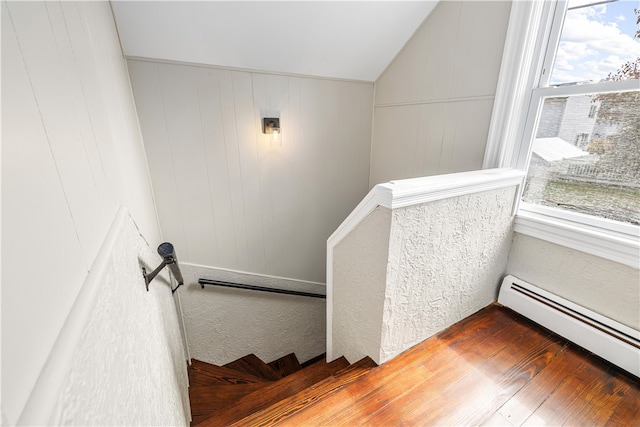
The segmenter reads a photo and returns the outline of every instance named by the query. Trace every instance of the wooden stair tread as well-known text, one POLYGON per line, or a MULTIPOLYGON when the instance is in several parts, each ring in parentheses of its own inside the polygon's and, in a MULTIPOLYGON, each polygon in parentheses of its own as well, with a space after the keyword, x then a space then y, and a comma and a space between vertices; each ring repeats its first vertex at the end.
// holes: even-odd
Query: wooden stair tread
POLYGON ((222 366, 232 369, 250 374, 267 380, 274 381, 283 377, 280 374, 259 358, 254 354, 250 354, 222 366))
POLYGON ((367 366, 342 368, 329 377, 259 409, 253 414, 254 403, 245 417, 236 418, 238 407, 260 399, 263 391, 300 374, 295 374, 274 382, 266 382, 264 388, 241 397, 232 408, 213 411, 206 420, 201 414, 194 414, 194 424, 207 425, 313 426, 394 425, 520 425, 527 420, 552 425, 640 425, 640 411, 637 403, 640 398, 640 380, 605 362, 505 308, 494 305, 473 315, 378 367, 362 373, 367 366))
POLYGON ((188 368, 189 386, 203 386, 221 384, 235 384, 258 383, 267 382, 268 380, 254 375, 232 369, 227 367, 211 364, 194 359, 192 359, 191 364, 188 368))
POLYGON ((301 366, 295 354, 291 353, 267 364, 277 372, 283 377, 291 374, 300 370, 301 366))
POLYGON ((366 374, 373 368, 377 367, 376 363, 367 356, 359 361, 342 369, 332 376, 274 404, 262 410, 256 412, 232 424, 237 426, 246 425, 256 425, 265 426, 274 425, 289 416, 299 411, 309 407, 320 400, 330 395, 361 376, 366 374))
POLYGON ((418 376, 427 376, 431 374, 425 366, 424 353, 434 354, 433 358, 437 358, 442 349, 459 347, 482 351, 485 342, 501 332, 507 332, 514 329, 510 320, 494 310, 489 310, 489 315, 481 319, 474 317, 467 318, 436 335, 435 339, 427 340, 415 346, 366 375, 359 377, 349 385, 348 390, 340 389, 303 411, 298 411, 286 419, 282 424, 287 425, 318 425, 329 424, 328 415, 348 411, 353 402, 360 402, 372 399, 380 400, 379 404, 383 406, 385 401, 379 399, 382 390, 391 395, 401 395, 407 390, 402 377, 406 371, 418 376))
POLYGON ((326 361, 326 352, 306 361, 302 363, 301 364, 301 368, 304 368, 313 364, 319 361, 326 361))
POLYGON ((349 365, 345 358, 342 357, 332 362, 328 363, 322 361, 318 362, 279 380, 266 385, 258 391, 248 394, 239 399, 235 405, 225 410, 220 411, 198 425, 203 426, 227 426, 257 411, 267 407, 281 400, 301 391, 314 384, 319 382, 328 377, 332 376, 349 365))
POLYGON ((192 423, 195 424, 210 417, 216 411, 222 410, 231 406, 238 402, 239 399, 260 389, 271 382, 261 382, 257 383, 235 384, 223 384, 199 386, 190 386, 189 391, 190 404, 193 419, 192 423))

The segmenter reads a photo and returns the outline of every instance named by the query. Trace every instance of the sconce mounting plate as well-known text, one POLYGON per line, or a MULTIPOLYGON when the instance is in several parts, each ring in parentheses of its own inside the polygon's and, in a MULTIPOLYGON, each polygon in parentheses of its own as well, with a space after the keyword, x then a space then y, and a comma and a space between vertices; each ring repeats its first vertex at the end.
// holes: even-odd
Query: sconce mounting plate
POLYGON ((273 134, 276 129, 279 133, 280 127, 280 122, 279 118, 263 118, 263 129, 262 129, 264 134, 273 134))

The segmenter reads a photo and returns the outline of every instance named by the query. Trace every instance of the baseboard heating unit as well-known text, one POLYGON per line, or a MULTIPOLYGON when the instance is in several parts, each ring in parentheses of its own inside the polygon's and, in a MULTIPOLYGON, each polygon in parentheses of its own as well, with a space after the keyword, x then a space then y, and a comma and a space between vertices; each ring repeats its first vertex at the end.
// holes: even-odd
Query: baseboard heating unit
POLYGON ((555 295, 510 275, 504 278, 500 291, 498 302, 565 338, 573 342, 640 378, 640 332, 629 327, 555 295))

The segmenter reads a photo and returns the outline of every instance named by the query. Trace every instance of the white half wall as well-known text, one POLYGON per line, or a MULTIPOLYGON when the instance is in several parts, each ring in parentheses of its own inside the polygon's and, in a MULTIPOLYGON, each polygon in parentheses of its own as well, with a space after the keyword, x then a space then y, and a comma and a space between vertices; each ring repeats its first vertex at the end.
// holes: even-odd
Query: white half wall
POLYGON ((404 351, 492 303, 497 300, 500 282, 505 272, 512 235, 513 218, 512 211, 517 187, 513 186, 484 192, 460 196, 394 210, 392 216, 380 357, 380 364, 390 360, 404 351))
POLYGON ((17 422, 98 253, 112 221, 120 206, 127 206, 138 226, 150 243, 160 243, 160 235, 146 162, 126 67, 108 2, 2 2, 2 381, 2 412, 9 425, 17 422))
POLYGON ((325 282, 325 241, 333 231, 366 194, 368 183, 373 89, 373 84, 268 74, 182 64, 129 59, 129 67, 152 177, 163 236, 174 244, 182 262, 316 282, 325 282), (279 117, 282 130, 282 147, 271 147, 268 137, 262 133, 262 117, 279 117))
POLYGON ((512 182, 490 190, 476 192, 449 190, 462 195, 440 196, 436 200, 393 209, 378 207, 373 210, 333 247, 332 315, 330 359, 344 355, 352 363, 367 355, 381 365, 404 351, 497 300, 500 281, 506 270, 513 225, 513 205, 518 185, 512 182))
POLYGON ((640 331, 640 270, 576 250, 515 232, 509 256, 507 272, 538 287, 634 329, 640 331))
POLYGON ((333 289, 333 314, 332 339, 335 357, 343 356, 352 363, 368 355, 379 355, 381 343, 383 320, 382 316, 385 298, 387 264, 389 255, 389 241, 392 213, 390 209, 378 206, 333 249, 333 278, 335 285, 333 289))
POLYGON ((369 187, 392 180, 482 169, 483 160, 511 6, 510 1, 441 1, 376 82, 374 120, 369 187))
POLYGON ((199 278, 266 287, 271 287, 320 294, 325 294, 325 284, 308 282, 181 263, 181 269, 185 283, 180 289, 184 323, 191 357, 205 362, 222 365, 253 352, 267 363, 293 352, 302 363, 325 352, 325 299, 219 287, 208 285, 202 289, 198 282, 199 278))

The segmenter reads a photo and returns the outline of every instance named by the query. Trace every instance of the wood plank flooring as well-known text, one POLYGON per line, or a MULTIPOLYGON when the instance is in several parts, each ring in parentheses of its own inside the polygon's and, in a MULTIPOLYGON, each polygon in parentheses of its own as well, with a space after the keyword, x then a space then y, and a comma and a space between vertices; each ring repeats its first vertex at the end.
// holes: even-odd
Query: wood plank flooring
POLYGON ((640 380, 505 308, 492 305, 404 353, 395 359, 369 372, 335 393, 280 420, 280 424, 293 426, 308 425, 372 425, 458 425, 519 426, 559 425, 594 426, 640 426, 640 380))

